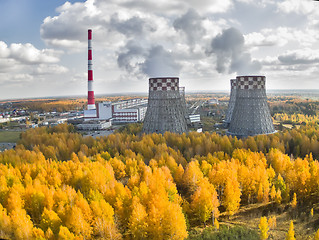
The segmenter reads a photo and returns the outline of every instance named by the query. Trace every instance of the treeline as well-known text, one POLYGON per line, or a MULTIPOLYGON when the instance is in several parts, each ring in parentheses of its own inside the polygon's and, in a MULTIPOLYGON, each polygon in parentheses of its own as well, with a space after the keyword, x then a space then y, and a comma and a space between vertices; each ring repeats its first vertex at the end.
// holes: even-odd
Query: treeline
POLYGON ((287 98, 271 98, 270 101, 270 109, 272 114, 281 113, 279 114, 284 113, 289 115, 296 114, 301 114, 310 116, 314 116, 319 114, 319 101, 310 100, 306 100, 299 98, 293 98, 291 97, 290 99, 286 97, 287 98))
POLYGON ((305 125, 309 123, 319 123, 319 115, 310 115, 310 116, 302 114, 291 114, 291 115, 284 113, 277 113, 273 115, 274 120, 275 120, 285 124, 301 124, 305 125))
POLYGON ((192 133, 179 135, 171 133, 144 135, 134 135, 119 133, 96 139, 90 137, 84 138, 69 125, 60 125, 53 128, 45 128, 31 129, 22 135, 21 145, 14 149, 0 153, 0 237, 8 239, 185 239, 188 235, 188 228, 204 223, 213 218, 217 226, 220 213, 232 216, 243 205, 260 202, 266 203, 271 201, 278 205, 282 203, 309 204, 319 198, 319 163, 309 154, 302 158, 290 156, 284 153, 291 142, 305 153, 304 139, 318 139, 317 127, 308 125, 298 130, 239 140, 235 138, 213 134, 192 133), (295 137, 303 142, 296 142, 295 137))
POLYGON ((205 156, 211 153, 221 151, 231 156, 234 149, 249 149, 254 152, 259 152, 268 153, 271 148, 275 148, 290 156, 303 158, 311 153, 315 159, 319 159, 319 127, 315 122, 301 127, 298 129, 286 130, 269 135, 262 135, 240 139, 230 136, 223 136, 216 133, 201 133, 191 132, 187 134, 176 134, 167 132, 163 135, 159 134, 143 135, 140 132, 142 126, 138 124, 123 128, 121 133, 117 133, 107 137, 102 137, 95 140, 91 137, 82 137, 80 133, 75 133, 72 125, 59 125, 53 128, 42 128, 32 129, 22 134, 22 138, 20 142, 26 149, 31 150, 36 146, 43 153, 46 158, 50 158, 54 160, 68 160, 73 152, 77 153, 81 152, 88 156, 92 156, 106 150, 113 156, 126 155, 128 151, 138 155, 147 162, 157 154, 162 154, 161 149, 155 150, 160 146, 164 145, 170 149, 178 159, 185 163, 197 155, 200 156, 205 156), (135 134, 127 134, 132 132, 135 134))

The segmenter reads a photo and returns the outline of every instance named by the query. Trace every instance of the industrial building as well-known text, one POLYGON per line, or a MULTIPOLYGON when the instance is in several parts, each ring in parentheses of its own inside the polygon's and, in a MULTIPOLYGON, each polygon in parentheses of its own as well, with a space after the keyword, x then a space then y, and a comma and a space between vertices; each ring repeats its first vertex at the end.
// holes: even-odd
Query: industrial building
POLYGON ((80 130, 92 131, 93 130, 102 130, 107 129, 111 127, 111 121, 98 121, 90 120, 92 121, 87 121, 77 125, 77 128, 80 130))
POLYGON ((234 136, 240 137, 244 137, 257 135, 264 134, 270 134, 275 132, 269 108, 267 101, 265 86, 265 76, 237 76, 236 79, 236 98, 234 107, 229 128, 227 133, 234 136))
POLYGON ((123 123, 140 122, 144 120, 145 115, 147 107, 147 99, 131 99, 114 103, 110 102, 106 102, 96 103, 96 107, 93 112, 91 109, 90 111, 86 110, 84 112, 84 121, 101 120, 107 120, 112 119, 112 122, 117 123, 123 123))
POLYGON ((142 99, 139 98, 135 99, 131 99, 114 103, 112 105, 112 122, 117 123, 124 123, 141 122, 144 120, 147 109, 147 105, 148 101, 147 99, 142 99))
POLYGON ((236 92, 237 90, 236 79, 231 79, 230 81, 231 89, 229 102, 227 111, 224 123, 224 127, 228 128, 231 121, 232 116, 235 105, 236 99, 236 92))
POLYGON ((159 78, 149 78, 149 94, 147 111, 145 116, 143 128, 143 132, 148 133, 163 133, 167 131, 179 133, 183 133, 188 131, 186 119, 185 107, 183 105, 179 87, 179 78, 175 77, 163 77, 159 78))

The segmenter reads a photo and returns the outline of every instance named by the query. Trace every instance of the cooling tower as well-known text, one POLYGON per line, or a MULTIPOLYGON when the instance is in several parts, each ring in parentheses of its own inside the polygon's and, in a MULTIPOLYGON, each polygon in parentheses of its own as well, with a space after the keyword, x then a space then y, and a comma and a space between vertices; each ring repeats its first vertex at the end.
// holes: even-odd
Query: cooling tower
POLYGON ((145 116, 143 128, 143 132, 148 133, 163 133, 167 131, 171 132, 182 133, 187 132, 187 125, 185 117, 185 113, 180 94, 179 89, 179 78, 173 77, 168 77, 162 78, 149 78, 149 94, 147 111, 145 116))
POLYGON ((237 89, 236 84, 236 79, 231 79, 230 81, 231 87, 230 98, 226 115, 225 122, 225 127, 228 127, 231 121, 231 119, 235 104, 236 100, 236 93, 237 89))
POLYGON ((262 134, 270 134, 275 132, 275 131, 267 102, 267 98, 265 88, 265 76, 238 76, 236 79, 236 83, 237 87, 236 92, 236 99, 229 128, 227 133, 229 134, 240 137, 252 136, 262 134))
POLYGON ((188 112, 187 107, 185 96, 185 87, 179 87, 180 97, 181 95, 181 101, 184 113, 184 114, 187 124, 190 124, 191 123, 190 120, 188 112))

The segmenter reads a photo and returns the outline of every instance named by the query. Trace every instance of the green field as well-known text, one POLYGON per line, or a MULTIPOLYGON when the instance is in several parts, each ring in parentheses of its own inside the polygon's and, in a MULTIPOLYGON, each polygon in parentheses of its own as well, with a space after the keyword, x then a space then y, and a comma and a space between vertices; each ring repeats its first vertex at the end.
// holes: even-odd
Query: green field
POLYGON ((20 139, 20 135, 21 131, 0 131, 0 142, 8 142, 15 143, 20 139))

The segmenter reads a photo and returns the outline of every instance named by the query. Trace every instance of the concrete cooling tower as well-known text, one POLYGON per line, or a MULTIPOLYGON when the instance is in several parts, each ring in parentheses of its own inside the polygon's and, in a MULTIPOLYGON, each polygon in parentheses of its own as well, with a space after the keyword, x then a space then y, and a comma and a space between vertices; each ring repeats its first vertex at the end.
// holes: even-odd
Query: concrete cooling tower
POLYGON ((227 133, 236 136, 241 137, 252 136, 262 134, 270 134, 275 132, 275 131, 267 102, 267 98, 265 88, 265 76, 238 76, 236 79, 237 90, 236 91, 236 100, 231 119, 230 125, 227 133))
POLYGON ((144 121, 143 132, 148 133, 163 133, 167 131, 171 132, 182 133, 187 132, 187 125, 185 117, 185 112, 179 90, 179 78, 173 77, 168 77, 162 78, 149 78, 149 91, 148 106, 144 121))
POLYGON ((185 95, 185 87, 179 87, 180 97, 181 95, 181 101, 184 113, 184 114, 187 124, 190 124, 190 120, 187 108, 186 100, 185 95))
POLYGON ((231 79, 230 82, 231 87, 230 98, 226 115, 225 122, 225 127, 228 127, 231 121, 233 111, 235 106, 236 98, 237 85, 236 84, 236 79, 231 79))

